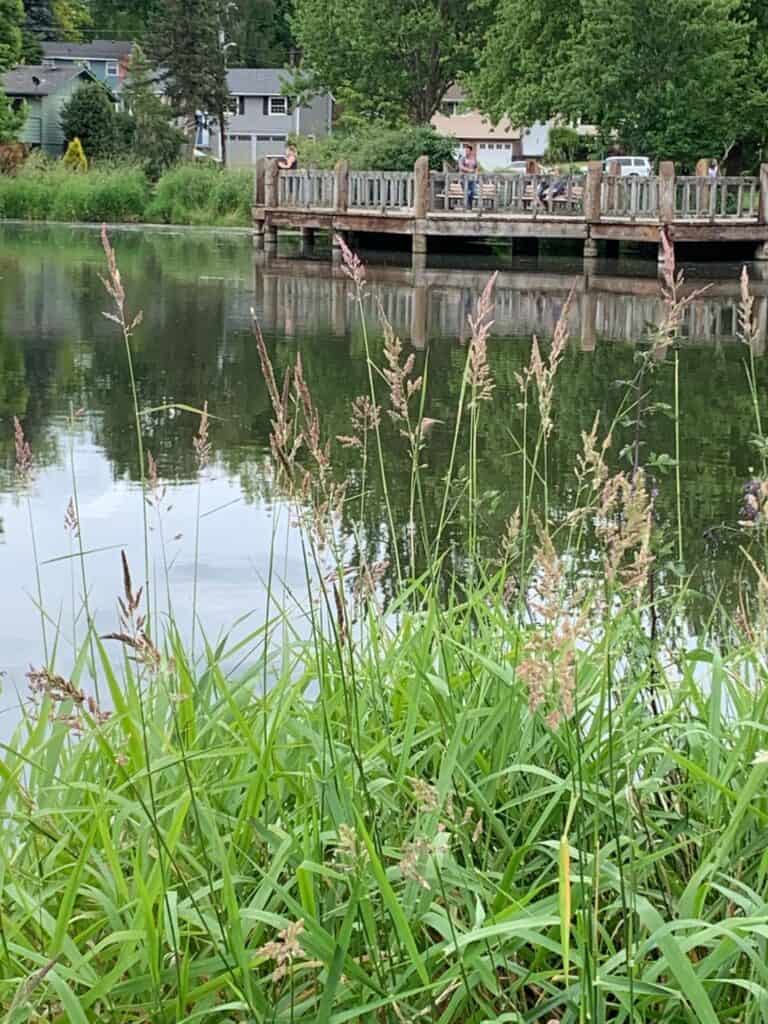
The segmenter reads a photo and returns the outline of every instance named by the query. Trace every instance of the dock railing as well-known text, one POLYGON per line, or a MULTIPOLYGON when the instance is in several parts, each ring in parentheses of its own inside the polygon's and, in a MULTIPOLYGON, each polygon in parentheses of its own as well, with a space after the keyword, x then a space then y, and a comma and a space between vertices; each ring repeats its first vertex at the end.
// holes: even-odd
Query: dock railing
POLYGON ((768 165, 762 165, 760 176, 729 176, 709 177, 676 176, 673 163, 661 162, 658 174, 650 177, 606 175, 600 162, 589 163, 587 173, 564 176, 518 174, 513 172, 465 174, 447 171, 430 171, 426 157, 421 157, 411 172, 377 171, 350 171, 347 161, 341 161, 333 171, 316 169, 281 171, 274 160, 260 162, 255 174, 254 205, 256 209, 380 215, 397 214, 420 220, 431 217, 496 215, 529 220, 555 218, 596 223, 681 224, 691 223, 768 224, 768 165))

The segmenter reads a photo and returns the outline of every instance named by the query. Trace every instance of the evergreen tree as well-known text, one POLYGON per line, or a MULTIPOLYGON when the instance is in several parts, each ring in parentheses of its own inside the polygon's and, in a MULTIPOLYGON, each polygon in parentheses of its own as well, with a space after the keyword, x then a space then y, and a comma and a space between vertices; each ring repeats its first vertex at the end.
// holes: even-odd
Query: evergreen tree
POLYGON ((61 116, 61 125, 67 142, 79 137, 88 160, 109 158, 116 154, 117 128, 116 115, 107 91, 99 82, 89 82, 79 87, 62 109, 61 116))
POLYGON ((42 59, 42 51, 41 42, 56 38, 55 18, 53 11, 53 0, 24 0, 23 55, 24 62, 28 64, 39 64, 42 59))
POLYGON ((86 29, 91 25, 91 15, 86 0, 53 0, 52 6, 57 38, 68 41, 77 42, 82 40, 86 29))
POLYGON ((148 54, 154 65, 166 69, 163 77, 165 90, 175 112, 184 118, 190 132, 194 131, 196 111, 202 111, 217 119, 221 132, 223 161, 226 162, 226 135, 224 114, 230 97, 226 77, 225 51, 222 44, 225 31, 225 18, 226 0, 166 0, 152 21, 147 43, 148 54))
POLYGON ((287 64, 294 44, 290 23, 291 9, 290 0, 240 0, 240 15, 232 31, 232 40, 236 44, 230 56, 230 64, 234 66, 251 67, 281 67, 287 64))
POLYGON ((156 76, 139 45, 134 48, 129 74, 123 92, 123 97, 132 120, 133 135, 131 144, 133 153, 152 177, 157 177, 178 159, 185 137, 170 121, 171 111, 156 92, 156 76))

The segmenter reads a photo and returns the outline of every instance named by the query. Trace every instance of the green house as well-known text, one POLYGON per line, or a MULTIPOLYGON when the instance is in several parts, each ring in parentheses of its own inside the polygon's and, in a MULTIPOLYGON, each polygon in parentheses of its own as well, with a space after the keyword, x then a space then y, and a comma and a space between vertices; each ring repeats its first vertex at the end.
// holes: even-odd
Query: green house
POLYGON ((5 73, 2 79, 2 86, 13 107, 24 105, 27 115, 25 124, 18 139, 34 148, 40 148, 51 156, 60 156, 64 150, 66 141, 60 123, 61 110, 72 95, 83 83, 97 80, 87 68, 77 66, 55 67, 32 65, 22 65, 5 73))

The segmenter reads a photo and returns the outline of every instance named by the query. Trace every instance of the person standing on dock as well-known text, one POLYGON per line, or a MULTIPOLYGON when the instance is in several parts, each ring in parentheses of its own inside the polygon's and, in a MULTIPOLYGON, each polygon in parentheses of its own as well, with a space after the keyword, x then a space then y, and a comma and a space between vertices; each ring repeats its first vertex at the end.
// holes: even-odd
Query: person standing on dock
POLYGON ((465 143, 464 148, 464 152, 460 158, 458 164, 459 173, 463 174, 472 175, 467 182, 467 209, 472 209, 475 197, 476 181, 474 176, 477 174, 478 164, 473 145, 469 143, 465 143))

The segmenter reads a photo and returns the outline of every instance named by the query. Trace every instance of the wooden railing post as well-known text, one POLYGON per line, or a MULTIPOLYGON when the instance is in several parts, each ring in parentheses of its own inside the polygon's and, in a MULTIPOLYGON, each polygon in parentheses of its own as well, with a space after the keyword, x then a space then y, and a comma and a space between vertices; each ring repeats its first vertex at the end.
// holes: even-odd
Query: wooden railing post
POLYGON ((267 210, 273 209, 278 206, 278 191, 279 169, 276 160, 268 159, 266 163, 264 185, 264 205, 267 210))
POLYGON ((265 204, 265 174, 266 170, 264 157, 256 160, 254 171, 253 205, 257 207, 263 207, 265 204))
POLYGON ((768 224, 768 163, 763 163, 760 165, 759 184, 758 222, 761 224, 768 224))
POLYGON ((426 217, 429 204, 429 189, 430 177, 429 158, 426 156, 421 156, 416 161, 414 167, 414 217, 418 219, 422 219, 426 217))
POLYGON ((588 163, 584 196, 584 213, 587 223, 598 223, 601 219, 601 198, 603 166, 601 161, 592 161, 588 163))
POLYGON ((662 224, 667 225, 671 224, 675 217, 675 167, 672 161, 663 161, 659 166, 659 218, 662 224))
POLYGON ((349 185, 349 162, 346 160, 339 160, 335 166, 335 211, 338 213, 343 212, 347 212, 348 207, 349 185))

